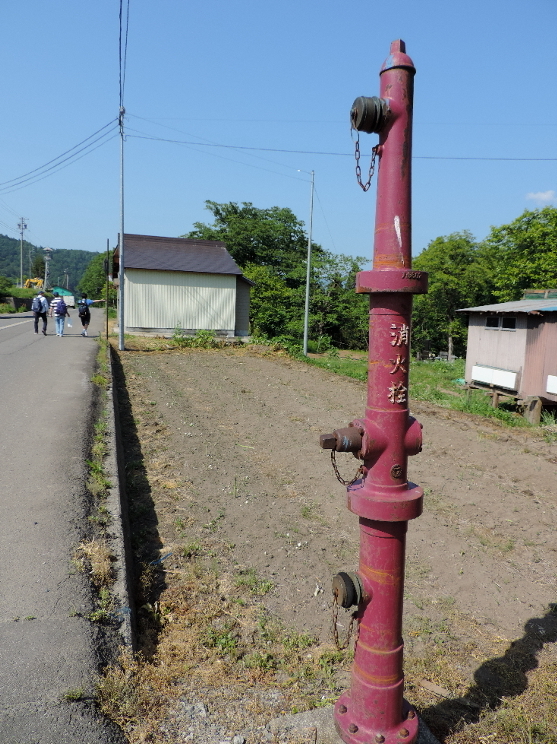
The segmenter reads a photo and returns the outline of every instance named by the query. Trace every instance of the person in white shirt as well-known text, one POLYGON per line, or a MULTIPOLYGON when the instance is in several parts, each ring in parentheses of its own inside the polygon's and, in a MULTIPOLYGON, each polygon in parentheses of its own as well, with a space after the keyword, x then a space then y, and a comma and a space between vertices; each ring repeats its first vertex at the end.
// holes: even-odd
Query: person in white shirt
POLYGON ((60 295, 56 292, 54 292, 54 297, 50 304, 50 317, 54 316, 56 325, 56 335, 62 337, 64 333, 65 318, 70 316, 66 303, 60 295))

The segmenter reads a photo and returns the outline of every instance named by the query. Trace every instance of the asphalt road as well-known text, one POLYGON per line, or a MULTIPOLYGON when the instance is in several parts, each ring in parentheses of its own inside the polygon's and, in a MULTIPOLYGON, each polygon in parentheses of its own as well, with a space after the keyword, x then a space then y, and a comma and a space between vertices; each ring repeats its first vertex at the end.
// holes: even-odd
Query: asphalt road
POLYGON ((87 523, 85 489, 87 447, 92 414, 93 386, 90 381, 98 348, 95 338, 103 325, 103 311, 93 309, 89 337, 80 337, 81 326, 77 312, 70 309, 72 326, 62 338, 55 336, 54 319, 49 319, 48 336, 34 334, 31 314, 0 317, 0 597, 0 738, 1 744, 120 744, 126 740, 114 726, 97 714, 92 698, 93 680, 106 649, 98 627, 82 617, 93 609, 87 579, 72 568, 72 556, 83 535, 87 523), (69 703, 64 696, 71 690, 84 690, 84 700, 69 703))

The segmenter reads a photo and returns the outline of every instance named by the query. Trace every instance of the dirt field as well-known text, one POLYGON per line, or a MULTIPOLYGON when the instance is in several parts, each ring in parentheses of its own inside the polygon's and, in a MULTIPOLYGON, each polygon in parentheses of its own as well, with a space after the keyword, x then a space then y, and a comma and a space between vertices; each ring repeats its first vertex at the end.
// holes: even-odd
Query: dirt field
MULTIPOLYGON (((159 612, 159 624, 142 638, 145 659, 160 668, 162 643, 178 643, 178 625, 193 626, 179 606, 194 603, 195 589, 179 590, 184 573, 198 553, 211 568, 214 585, 208 589, 226 603, 245 587, 252 589, 247 606, 255 602, 294 633, 314 636, 319 653, 331 645, 331 577, 340 570, 356 570, 358 557, 358 519, 345 508, 345 489, 335 478, 328 453, 318 447, 319 436, 364 415, 365 385, 263 350, 121 352, 120 391, 136 557, 144 566, 163 557, 150 571, 157 574, 141 599, 144 613, 159 612)), ((416 401, 410 410, 423 425, 424 451, 410 460, 409 477, 425 489, 424 514, 409 524, 405 614, 407 698, 416 705, 437 736, 445 742, 557 742, 556 673, 557 603, 557 495, 555 487, 556 444, 529 430, 512 430, 416 401), (510 699, 514 719, 500 722, 510 699)), ((196 676, 195 695, 183 672, 164 692, 173 713, 158 712, 157 731, 124 718, 131 741, 183 742, 265 741, 264 722, 292 707, 291 677, 271 662, 250 677, 250 725, 242 721, 240 694, 218 709, 226 695, 213 680, 205 685, 196 676), (258 683, 270 698, 259 697, 256 714, 251 699, 258 683)), ((239 635, 229 632, 234 653, 213 655, 213 664, 238 665, 239 635)), ((352 455, 338 455, 337 461, 344 478, 352 478, 358 466, 352 455)), ((347 661, 334 671, 333 693, 347 683, 347 661)), ((340 632, 346 629, 346 617, 340 617, 340 632)), ((210 615, 218 631, 218 612, 210 615)))

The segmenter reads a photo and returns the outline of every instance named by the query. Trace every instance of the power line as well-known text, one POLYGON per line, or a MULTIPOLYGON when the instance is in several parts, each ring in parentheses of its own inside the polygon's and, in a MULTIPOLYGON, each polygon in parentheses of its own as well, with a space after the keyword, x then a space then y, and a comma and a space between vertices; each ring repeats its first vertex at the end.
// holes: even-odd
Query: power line
MULTIPOLYGON (((214 157, 243 165, 249 167, 283 176, 294 180, 307 182, 309 179, 303 179, 283 173, 280 173, 274 170, 250 163, 244 161, 240 161, 213 153, 209 153, 214 157)), ((133 135, 127 135, 132 138, 144 139, 156 141, 167 142, 183 145, 187 148, 197 152, 202 152, 196 148, 195 145, 200 145, 205 144, 196 142, 188 143, 156 137, 133 135), (194 147, 188 146, 190 145, 194 145, 194 147)), ((126 131, 130 131, 129 127, 126 131)), ((132 129, 131 131, 136 131, 132 129)))
MULTIPOLYGON (((69 166, 98 149, 119 135, 113 134, 112 136, 101 142, 96 147, 90 148, 90 145, 74 154, 69 161, 64 165, 62 165, 63 161, 57 165, 61 167, 52 166, 58 168, 52 172, 45 172, 42 174, 38 174, 31 179, 26 179, 19 184, 14 184, 10 186, 0 189, 0 193, 8 194, 25 188, 53 175, 63 169, 69 166), (78 157, 76 157, 80 152, 84 152, 78 157), (26 183, 25 181, 31 181, 30 183, 26 183)), ((53 169, 47 169, 50 171, 53 169)))
POLYGON ((0 225, 7 229, 8 231, 13 232, 17 232, 15 228, 14 228, 8 224, 2 221, 0 221, 0 225))
POLYGON ((17 212, 10 207, 7 203, 0 199, 0 205, 14 216, 19 217, 20 212, 17 212))
POLYGON ((337 251, 334 239, 329 225, 326 216, 326 214, 319 196, 318 190, 315 188, 315 194, 317 198, 325 224, 329 233, 330 238, 333 245, 333 248, 336 254, 337 251))
MULTIPOLYGON (((138 138, 184 145, 191 145, 207 147, 216 147, 225 149, 246 150, 268 152, 275 152, 291 154, 318 155, 329 156, 354 157, 353 153, 346 153, 319 151, 295 150, 272 148, 267 148, 248 146, 228 145, 210 142, 200 142, 176 140, 143 134, 141 135, 130 135, 138 138)), ((412 155, 413 160, 455 160, 484 161, 501 161, 550 162, 557 161, 557 158, 518 158, 496 157, 470 157, 448 156, 420 156, 412 155)), ((139 131, 132 129, 128 129, 128 131, 139 131)))
POLYGON ((32 174, 44 169, 47 166, 62 158, 69 153, 76 149, 114 123, 117 120, 113 120, 76 145, 55 158, 54 158, 43 165, 28 172, 19 177, 4 182, 0 182, 0 187, 14 182, 15 181, 19 181, 32 174))
MULTIPOLYGON (((134 118, 149 122, 166 129, 195 137, 204 143, 212 144, 219 147, 219 144, 211 140, 164 124, 160 124, 153 120, 138 116, 134 114, 130 115, 134 118)), ((246 153, 252 157, 286 168, 299 171, 300 169, 295 168, 292 166, 286 165, 277 161, 257 155, 253 155, 250 153, 246 153)), ((152 135, 145 132, 133 129, 128 129, 128 131, 134 131, 139 133, 148 137, 152 135)), ((234 148, 234 146, 228 146, 234 149, 242 149, 240 148, 234 148)))

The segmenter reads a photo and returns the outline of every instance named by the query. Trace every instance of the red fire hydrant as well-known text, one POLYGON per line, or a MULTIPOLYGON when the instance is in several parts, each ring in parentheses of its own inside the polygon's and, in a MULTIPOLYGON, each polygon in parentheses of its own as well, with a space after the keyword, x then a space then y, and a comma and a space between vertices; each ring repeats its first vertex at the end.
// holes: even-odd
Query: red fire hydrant
POLYGON ((406 522, 421 515, 423 490, 407 480, 407 459, 421 450, 421 425, 408 414, 408 391, 412 294, 427 292, 427 274, 411 270, 411 140, 414 64, 406 54, 403 40, 392 42, 390 53, 380 72, 380 97, 356 99, 350 115, 353 129, 381 135, 374 152, 379 161, 373 269, 358 273, 355 291, 370 294, 368 392, 365 418, 351 422, 349 427, 321 436, 321 447, 352 453, 361 460, 360 477, 347 487, 348 508, 360 517, 360 557, 358 574, 339 573, 332 582, 335 601, 346 608, 354 606, 358 630, 350 687, 335 704, 335 726, 346 744, 396 744, 415 742, 418 734, 418 715, 404 698, 402 622, 406 522))

